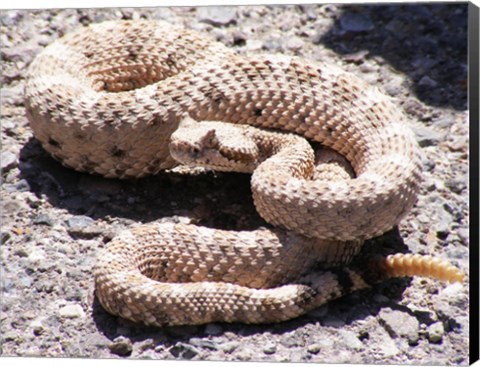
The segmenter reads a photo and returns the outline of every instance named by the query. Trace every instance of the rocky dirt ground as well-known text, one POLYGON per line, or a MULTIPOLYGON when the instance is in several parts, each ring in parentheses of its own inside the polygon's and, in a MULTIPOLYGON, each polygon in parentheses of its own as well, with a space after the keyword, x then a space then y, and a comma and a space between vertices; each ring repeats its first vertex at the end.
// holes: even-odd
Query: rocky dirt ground
POLYGON ((192 220, 211 227, 245 229, 264 225, 252 206, 247 175, 202 172, 192 176, 172 171, 137 181, 108 180, 75 172, 63 167, 48 156, 33 137, 24 114, 23 88, 26 69, 37 53, 58 37, 80 26, 109 19, 163 19, 201 31, 243 53, 283 53, 338 64, 381 88, 390 95, 409 117, 423 152, 424 182, 417 205, 399 228, 371 241, 367 247, 384 246, 387 252, 399 250, 433 254, 456 264, 468 274, 469 216, 468 201, 467 4, 394 5, 377 6, 318 5, 300 6, 257 6, 209 8, 101 9, 34 11, 1 11, 1 34, 2 223, 1 230, 1 352, 3 356, 41 356, 258 361, 292 361, 337 363, 464 364, 468 363, 469 305, 468 283, 447 285, 432 280, 418 279, 395 280, 328 304, 298 319, 274 325, 215 324, 157 329, 136 325, 107 314, 95 300, 92 271, 96 253, 120 230, 139 222, 192 220))

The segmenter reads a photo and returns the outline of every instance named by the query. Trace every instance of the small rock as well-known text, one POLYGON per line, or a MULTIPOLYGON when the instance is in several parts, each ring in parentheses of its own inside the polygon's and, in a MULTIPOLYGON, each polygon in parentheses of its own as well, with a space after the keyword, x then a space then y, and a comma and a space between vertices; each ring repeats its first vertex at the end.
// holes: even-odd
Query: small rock
POLYGON ((3 231, 1 232, 0 233, 0 244, 4 244, 11 238, 11 234, 8 232, 3 231))
POLYGON ((300 38, 295 36, 288 39, 286 43, 286 48, 293 51, 297 51, 301 49, 304 45, 304 41, 300 38))
POLYGON ((33 219, 33 223, 36 224, 42 225, 53 226, 55 222, 54 221, 51 217, 46 214, 39 214, 33 219))
POLYGON ((41 266, 38 265, 38 263, 43 261, 44 259, 45 261, 45 252, 41 249, 37 248, 33 248, 29 253, 28 258, 32 263, 37 263, 36 266, 37 268, 41 266))
POLYGON ((4 26, 13 26, 17 24, 23 18, 24 14, 21 12, 17 10, 10 10, 6 11, 2 11, 2 13, 0 19, 0 23, 4 26))
POLYGON ((235 341, 231 341, 231 342, 224 343, 219 345, 218 348, 224 352, 225 353, 231 353, 236 349, 237 349, 240 344, 239 343, 235 341))
POLYGON ((454 118, 451 118, 453 117, 446 115, 448 116, 443 116, 436 120, 434 124, 435 126, 442 129, 449 128, 455 123, 454 118))
POLYGON ((315 12, 316 6, 315 4, 299 4, 300 9, 302 10, 307 17, 308 20, 313 20, 317 19, 317 16, 315 12))
POLYGON ((350 349, 355 349, 357 350, 362 348, 363 347, 363 343, 359 340, 355 333, 345 330, 339 330, 339 333, 343 339, 346 346, 350 349))
POLYGON ((445 139, 446 133, 438 132, 428 127, 424 126, 413 126, 412 128, 415 134, 418 144, 422 147, 438 145, 438 143, 445 139))
POLYGON ((198 355, 200 352, 198 349, 190 345, 183 343, 180 342, 170 349, 170 353, 175 357, 178 358, 187 359, 191 359, 198 355))
POLYGON ((394 338, 401 337, 406 337, 409 341, 409 343, 414 344, 418 341, 419 326, 419 322, 415 317, 411 316, 407 313, 400 311, 387 308, 381 310, 379 314, 380 322, 385 328, 390 335, 394 338))
POLYGON ((453 221, 453 216, 443 207, 436 207, 433 212, 431 217, 435 218, 435 229, 438 237, 442 239, 446 238, 450 231, 450 226, 453 221))
POLYGON ((14 105, 18 106, 22 105, 23 101, 23 97, 24 89, 22 84, 18 83, 18 84, 14 86, 4 87, 0 90, 0 99, 2 102, 2 104, 9 105, 14 105))
POLYGON ((94 220, 86 216, 84 216, 78 215, 80 216, 76 216, 70 217, 67 221, 67 226, 70 228, 83 228, 94 224, 94 220))
POLYGON ((348 12, 343 15, 340 20, 340 26, 344 31, 356 33, 361 32, 366 32, 370 31, 374 29, 374 25, 371 19, 366 15, 359 13, 348 12))
POLYGON ((394 97, 402 93, 403 88, 402 86, 402 82, 401 78, 397 78, 393 80, 385 86, 385 90, 389 95, 394 97))
POLYGON ((268 355, 274 354, 276 351, 276 345, 272 343, 267 343, 263 348, 263 352, 268 355))
POLYGON ((16 284, 15 283, 12 279, 8 279, 4 277, 2 278, 0 278, 0 292, 4 292, 1 294, 3 294, 7 293, 16 288, 16 284))
POLYGON ((210 6, 206 7, 199 7, 197 10, 197 19, 201 22, 207 23, 216 26, 225 26, 235 22, 237 14, 236 8, 231 6, 210 6))
POLYGON ((26 179, 21 179, 14 186, 17 191, 22 192, 31 191, 30 185, 26 179))
POLYGON ((43 334, 45 332, 45 328, 41 321, 41 320, 36 319, 38 320, 31 321, 33 322, 29 325, 32 329, 32 331, 35 336, 39 336, 43 334))
POLYGON ((445 333, 444 327, 442 321, 441 323, 440 321, 433 324, 432 324, 427 328, 428 338, 431 343, 438 343, 442 341, 444 333, 445 333))
POLYGON ((1 56, 3 60, 7 61, 16 62, 22 62, 26 64, 29 64, 37 54, 41 51, 41 47, 35 44, 23 43, 19 45, 6 48, 2 48, 1 52, 1 56))
MULTIPOLYGON (((20 334, 17 330, 9 330, 4 332, 3 331, 2 340, 4 342, 11 342, 16 340, 22 338, 20 334)), ((22 331, 22 335, 24 335, 23 333, 22 331)))
POLYGON ((455 152, 466 151, 468 150, 468 137, 466 136, 458 136, 452 140, 447 143, 447 144, 451 151, 455 152))
POLYGON ((457 228, 457 233, 462 243, 467 246, 469 245, 469 235, 470 233, 468 228, 459 228, 458 230, 457 228))
POLYGON ((320 345, 315 343, 316 344, 310 344, 307 348, 307 352, 311 353, 312 354, 318 354, 320 352, 321 348, 321 346, 320 345))
POLYGON ((389 338, 385 338, 382 342, 378 347, 378 352, 384 357, 390 357, 394 356, 400 352, 400 351, 393 340, 389 338))
POLYGON ((108 346, 111 352, 112 353, 121 356, 127 356, 131 355, 133 348, 132 344, 130 340, 122 336, 118 336, 120 337, 115 338, 112 343, 108 346))
POLYGON ((237 30, 235 31, 234 31, 232 35, 233 41, 233 46, 245 46, 248 38, 248 36, 243 32, 237 30))
POLYGON ((88 239, 94 238, 102 234, 103 232, 101 228, 94 225, 95 221, 89 217, 83 216, 75 216, 67 219, 68 233, 73 237, 77 237, 81 238, 88 239))
POLYGON ((209 335, 216 336, 217 336, 223 333, 223 329, 220 325, 216 324, 208 324, 205 328, 205 333, 209 335))
POLYGON ((0 160, 1 170, 4 172, 8 171, 18 166, 18 160, 17 155, 9 151, 2 151, 1 153, 0 160))
POLYGON ((459 309, 464 309, 468 308, 468 299, 464 292, 464 286, 460 283, 457 282, 449 285, 440 291, 438 295, 435 300, 434 306, 439 317, 443 319, 454 319, 458 317, 458 313, 459 309))
POLYGON ((254 51, 262 49, 263 45, 263 41, 259 40, 248 39, 245 46, 247 50, 252 51, 254 51))
POLYGON ((195 346, 208 349, 215 350, 219 349, 217 345, 214 341, 208 339, 198 338, 191 338, 189 341, 189 343, 195 346))
POLYGON ((59 310, 59 314, 61 317, 68 318, 82 318, 86 315, 85 314, 82 307, 80 305, 76 304, 72 304, 64 306, 59 310))
POLYGON ((281 39, 275 38, 269 38, 264 41, 262 47, 263 48, 270 51, 281 51, 282 49, 282 43, 281 39))
POLYGON ((27 289, 31 287, 33 282, 31 278, 28 276, 23 276, 19 278, 19 282, 24 288, 28 288, 27 289))
POLYGON ((428 76, 426 75, 419 80, 418 85, 419 86, 431 88, 437 87, 436 86, 439 84, 428 76))

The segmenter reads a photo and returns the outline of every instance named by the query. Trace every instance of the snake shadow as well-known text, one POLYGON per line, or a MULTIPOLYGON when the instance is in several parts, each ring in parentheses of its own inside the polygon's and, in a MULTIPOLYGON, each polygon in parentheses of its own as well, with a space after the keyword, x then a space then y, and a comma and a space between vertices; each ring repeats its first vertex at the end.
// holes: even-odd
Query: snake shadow
POLYGON ((206 226, 225 229, 253 229, 264 223, 256 212, 251 195, 248 175, 240 174, 222 174, 209 171, 195 176, 170 172, 163 172, 153 176, 135 180, 108 179, 98 176, 78 172, 63 166, 51 157, 41 146, 38 140, 31 137, 21 149, 19 162, 21 190, 28 190, 40 198, 45 198, 53 207, 65 209, 72 215, 85 215, 95 220, 117 218, 143 223, 154 221, 165 217, 186 216, 192 217, 206 226))
POLYGON ((347 62, 362 63, 364 59, 380 57, 396 69, 409 77, 409 87, 419 100, 431 106, 452 108, 456 110, 466 110, 468 106, 468 75, 468 3, 446 4, 428 4, 421 4, 342 5, 342 12, 333 25, 318 41, 345 58, 347 62))

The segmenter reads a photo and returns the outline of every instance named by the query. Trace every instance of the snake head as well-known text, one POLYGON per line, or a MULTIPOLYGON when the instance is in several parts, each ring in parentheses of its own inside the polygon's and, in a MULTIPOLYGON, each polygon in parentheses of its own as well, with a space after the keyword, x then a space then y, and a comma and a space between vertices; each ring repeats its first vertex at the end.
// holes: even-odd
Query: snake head
POLYGON ((251 173, 257 164, 258 148, 255 142, 243 133, 244 127, 231 124, 214 121, 208 121, 196 122, 190 118, 186 118, 180 123, 179 127, 171 136, 169 146, 170 153, 173 158, 180 163, 189 166, 200 166, 220 171, 225 171, 251 173))

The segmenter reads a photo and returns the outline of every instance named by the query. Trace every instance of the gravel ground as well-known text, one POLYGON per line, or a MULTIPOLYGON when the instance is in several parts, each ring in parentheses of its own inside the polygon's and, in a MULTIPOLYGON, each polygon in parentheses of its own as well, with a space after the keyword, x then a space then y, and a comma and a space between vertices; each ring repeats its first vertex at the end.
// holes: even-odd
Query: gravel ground
POLYGON ((295 320, 274 325, 215 324, 157 329, 134 324, 107 314, 95 300, 92 270, 96 254, 118 231, 135 223, 155 221, 195 221, 211 227, 238 229, 254 228, 263 224, 252 206, 248 175, 232 174, 166 172, 154 177, 129 182, 110 180, 78 173, 63 167, 48 156, 33 137, 24 114, 23 87, 26 68, 37 53, 55 39, 79 26, 110 19, 156 18, 198 29, 242 53, 282 53, 335 63, 384 89, 408 115, 424 155, 424 183, 418 203, 399 228, 369 242, 365 249, 382 246, 388 251, 409 250, 416 253, 429 253, 450 260, 468 273, 469 216, 468 201, 467 4, 427 4, 421 5, 346 6, 342 5, 298 6, 257 6, 214 8, 182 8, 16 11, 3 11, 0 18, 2 71, 1 80, 2 175, 1 282, 1 352, 3 356, 40 356, 262 361, 321 362, 327 363, 468 364, 469 306, 468 283, 448 285, 432 280, 414 279, 395 280, 333 302, 295 320))

